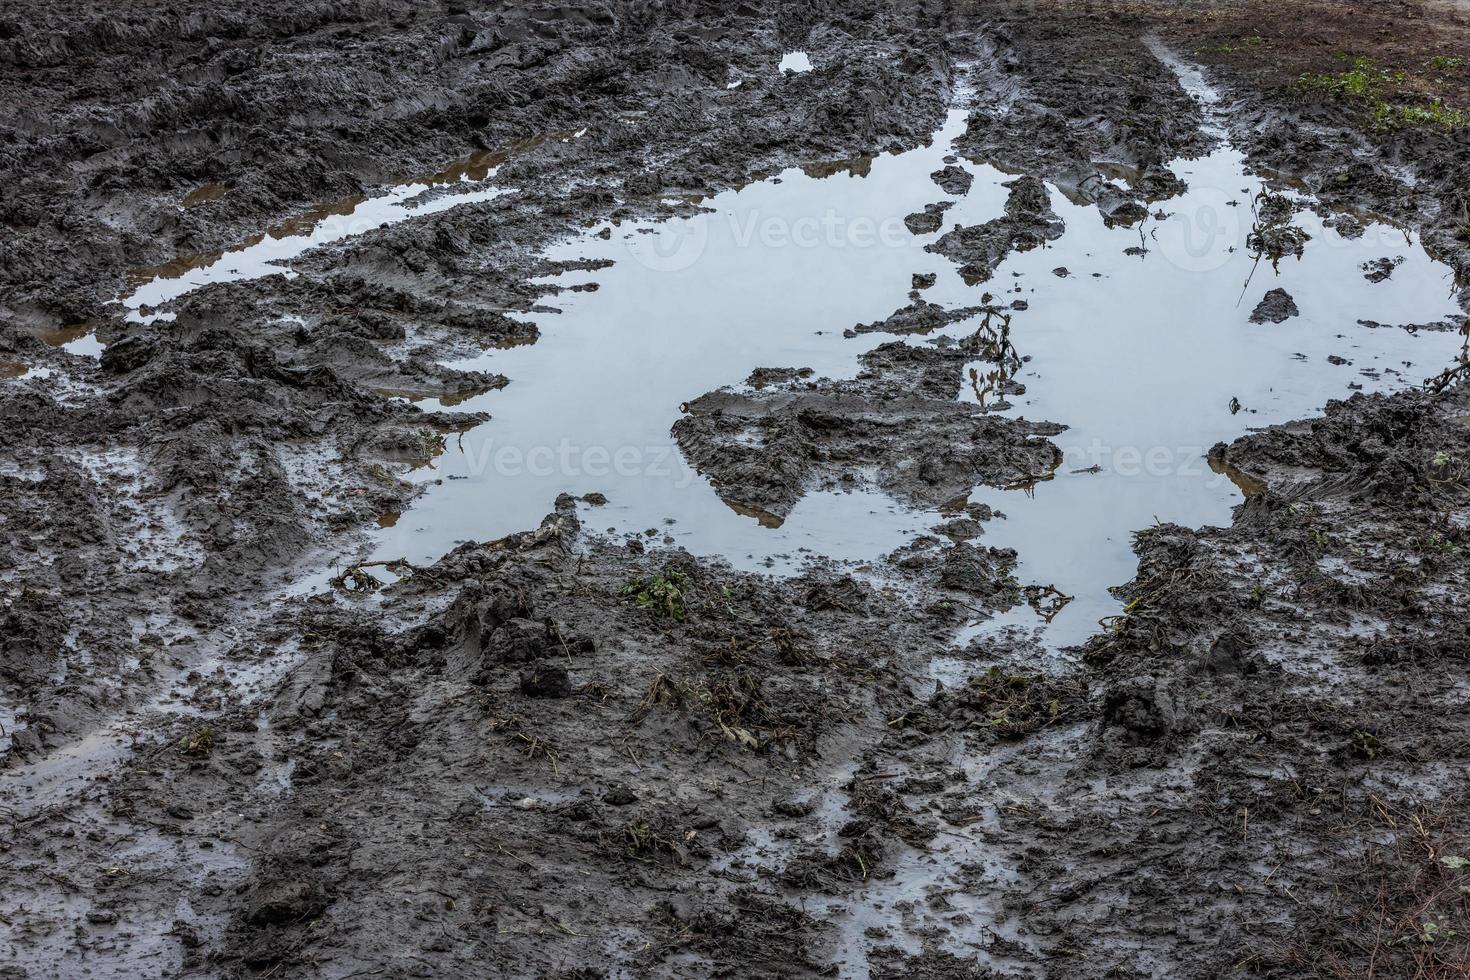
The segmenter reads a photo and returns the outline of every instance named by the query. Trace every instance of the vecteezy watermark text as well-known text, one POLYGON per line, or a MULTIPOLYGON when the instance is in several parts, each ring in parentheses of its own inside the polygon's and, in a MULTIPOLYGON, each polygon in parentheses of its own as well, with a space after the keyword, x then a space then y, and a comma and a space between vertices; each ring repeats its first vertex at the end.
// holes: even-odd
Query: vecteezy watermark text
POLYGON ((717 215, 700 215, 692 218, 667 220, 651 227, 640 228, 628 238, 628 253, 640 264, 657 272, 675 272, 690 268, 703 257, 713 238, 728 240, 737 250, 757 246, 767 249, 851 249, 912 247, 915 240, 899 216, 879 217, 843 214, 833 207, 816 214, 798 216, 763 214, 759 209, 733 210, 717 215))
MULTIPOLYGON (((580 481, 606 479, 665 482, 682 491, 699 479, 698 473, 675 444, 621 445, 583 444, 565 437, 553 444, 525 445, 486 440, 465 439, 460 445, 461 465, 455 467, 471 478, 523 479, 580 481)), ((1211 485, 1239 479, 1226 468, 1210 460, 1207 447, 1195 445, 1111 445, 1095 439, 1086 444, 1059 445, 1060 461, 1053 470, 1033 476, 1055 478, 1078 474, 1106 474, 1127 480, 1202 480, 1211 485)))
POLYGON ((539 479, 562 477, 572 480, 616 478, 671 482, 678 489, 687 488, 696 478, 696 473, 674 445, 623 446, 582 445, 564 437, 554 445, 523 446, 512 444, 499 444, 493 439, 485 439, 477 445, 466 439, 462 452, 466 473, 473 477, 493 476, 510 479, 526 478, 539 479))

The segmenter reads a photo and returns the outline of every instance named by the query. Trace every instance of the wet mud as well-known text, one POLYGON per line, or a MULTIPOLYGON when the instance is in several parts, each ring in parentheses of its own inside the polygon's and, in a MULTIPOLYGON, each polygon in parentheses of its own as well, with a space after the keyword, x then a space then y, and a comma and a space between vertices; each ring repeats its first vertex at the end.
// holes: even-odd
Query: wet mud
POLYGON ((1046 439, 1061 427, 988 416, 978 406, 955 400, 964 367, 976 358, 965 342, 934 350, 892 341, 865 354, 859 375, 850 382, 810 381, 800 376, 780 384, 749 385, 750 391, 714 391, 690 402, 673 430, 686 459, 713 482, 725 502, 782 518, 810 490, 875 486, 888 494, 919 506, 934 507, 964 497, 976 484, 1007 486, 1043 478, 1060 464, 1061 452, 1046 439))
POLYGON ((1470 237, 1466 127, 1382 124, 1435 97, 1465 107, 1463 10, 1410 5, 1391 26, 1369 5, 960 4, 264 5, 67 3, 14 5, 0 16, 4 248, 0 317, 0 976, 686 976, 1463 976, 1470 972, 1470 843, 1463 664, 1470 651, 1470 398, 1462 342, 1470 237), (1215 481, 1205 496, 1171 470, 1158 508, 1117 466, 1074 463, 1071 439, 1148 439, 1119 420, 1199 414, 1181 458, 1215 481), (473 468, 489 439, 522 452, 565 433, 642 450, 640 468, 534 474, 473 468), (1169 229, 1202 230, 1213 192, 1241 242, 1217 243, 1227 283, 1169 229), (1375 58, 1374 103, 1335 96, 1333 48, 1375 58), (1149 376, 1174 322, 1204 362, 1183 377, 1149 376), (782 219, 783 242, 739 245, 749 216, 782 219), (1112 330, 1135 372, 1120 367, 1075 326, 1112 330), (1079 526, 1104 510, 1128 518, 1095 538, 1079 526), (859 215, 888 252, 853 247, 859 215), (802 217, 828 237, 802 247, 802 217))

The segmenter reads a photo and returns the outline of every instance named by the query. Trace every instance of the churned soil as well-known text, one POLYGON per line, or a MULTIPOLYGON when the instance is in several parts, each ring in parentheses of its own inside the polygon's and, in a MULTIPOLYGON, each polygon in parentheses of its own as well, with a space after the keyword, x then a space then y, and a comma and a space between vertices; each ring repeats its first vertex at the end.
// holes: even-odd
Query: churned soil
MULTIPOLYGON (((1137 577, 1114 584, 1123 609, 1082 646, 1057 653, 1015 633, 956 643, 963 624, 1048 598, 1016 575, 1018 554, 985 545, 988 508, 952 503, 975 484, 1023 485, 1051 469, 1066 418, 1018 423, 954 401, 965 363, 1012 357, 1005 311, 982 301, 983 282, 1005 255, 1060 235, 1048 186, 1124 224, 1181 189, 1166 164, 1212 146, 1200 109, 1158 51, 1204 67, 1249 164, 1335 209, 1402 222, 1462 278, 1470 271, 1470 130, 1450 114, 1470 105, 1464 7, 1450 3, 625 3, 569 5, 213 2, 203 7, 24 0, 0 11, 0 597, 0 976, 274 976, 1463 977, 1470 973, 1470 700, 1470 401, 1463 364, 1406 393, 1332 401, 1321 416, 1249 433, 1210 454, 1248 492, 1228 528, 1139 528, 1137 577), (691 400, 674 433, 687 458, 730 502, 775 522, 812 489, 865 486, 941 514, 931 529, 861 567, 819 560, 787 578, 750 573, 646 539, 610 540, 578 519, 597 500, 548 499, 544 523, 494 542, 471 541, 424 565, 354 565, 371 528, 414 507, 410 473, 483 416, 454 410, 455 401, 517 380, 444 362, 537 338, 519 312, 552 313, 562 289, 544 247, 595 222, 689 215, 696 199, 798 165, 827 164, 923 145, 962 91, 970 113, 956 151, 1016 175, 1003 216, 946 232, 933 247, 978 285, 967 325, 922 301, 854 327, 912 335, 867 354, 855 380, 826 381, 781 363, 691 400), (200 258, 410 181, 482 180, 492 166, 505 195, 383 226, 302 255, 285 274, 197 289, 140 324, 115 301, 153 269, 200 258), (791 50, 807 51, 815 70, 781 75, 774 66, 791 50), (64 345, 89 334, 107 345, 98 358, 64 345)), ((934 198, 964 192, 960 175, 938 171, 934 198)), ((937 232, 941 207, 909 216, 937 232)))

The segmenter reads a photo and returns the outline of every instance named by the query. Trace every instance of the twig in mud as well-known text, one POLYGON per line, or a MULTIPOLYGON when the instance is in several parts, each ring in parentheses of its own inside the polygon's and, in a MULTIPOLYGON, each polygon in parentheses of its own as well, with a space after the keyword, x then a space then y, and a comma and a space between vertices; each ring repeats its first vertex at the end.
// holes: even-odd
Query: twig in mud
POLYGON ((643 765, 641 761, 632 747, 628 745, 626 735, 622 740, 622 747, 623 751, 628 757, 635 767, 636 771, 642 771, 643 765))
POLYGON ((1250 272, 1243 284, 1241 292, 1237 300, 1237 308, 1241 305, 1259 264, 1261 258, 1261 254, 1257 253, 1250 272))
POLYGON ((538 737, 528 735, 523 731, 518 731, 515 736, 527 744, 526 753, 528 758, 544 757, 549 760, 553 773, 559 776, 558 761, 558 754, 549 744, 538 737))
POLYGON ((353 563, 329 581, 334 588, 350 592, 372 592, 382 587, 382 582, 365 569, 380 567, 401 577, 406 572, 418 574, 423 571, 406 560, 400 559, 370 561, 353 563))
POLYGON ((1434 377, 1425 380, 1424 387, 1435 394, 1440 394, 1453 384, 1470 378, 1470 318, 1461 327, 1461 333, 1464 339, 1457 362, 1434 377))
POLYGON ((1050 624, 1076 596, 1064 594, 1052 584, 1043 586, 1033 584, 1025 587, 1022 591, 1030 608, 1046 623, 1050 624))

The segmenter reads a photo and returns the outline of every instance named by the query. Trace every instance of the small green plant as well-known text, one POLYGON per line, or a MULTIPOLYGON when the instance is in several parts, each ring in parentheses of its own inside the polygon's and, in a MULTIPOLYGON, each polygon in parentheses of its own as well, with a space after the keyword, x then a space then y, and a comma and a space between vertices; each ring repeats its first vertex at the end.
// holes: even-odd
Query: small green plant
POLYGON ((624 587, 621 593, 640 608, 650 608, 662 615, 674 620, 684 620, 688 614, 685 590, 687 575, 676 570, 667 570, 647 578, 633 578, 624 587))
POLYGON ((1354 753, 1367 759, 1372 760, 1382 753, 1383 747, 1379 739, 1372 733, 1365 731, 1356 731, 1353 736, 1352 745, 1354 753))
POLYGON ((636 817, 625 825, 622 833, 625 852, 629 857, 636 857, 657 851, 659 842, 659 837, 642 817, 636 817))
POLYGON ((1470 118, 1464 111, 1446 106, 1436 98, 1428 106, 1392 104, 1380 100, 1374 104, 1371 115, 1374 126, 1380 129, 1400 129, 1415 126, 1430 126, 1449 129, 1458 129, 1470 124, 1470 118))
POLYGON ((211 729, 206 726, 197 729, 180 740, 178 747, 181 754, 192 757, 201 758, 209 756, 214 746, 214 737, 211 729))
MULTIPOLYGON (((598 834, 599 845, 603 850, 613 853, 619 853, 627 859, 644 863, 685 863, 685 849, 678 839, 678 835, 667 836, 652 824, 643 815, 638 815, 613 833, 603 832, 598 834)), ((694 835, 690 832, 684 836, 685 842, 693 839, 694 835)))
MULTIPOLYGON (((1446 105, 1437 97, 1426 104, 1407 104, 1389 101, 1383 97, 1384 88, 1403 85, 1410 79, 1406 72, 1383 69, 1371 58, 1359 56, 1352 59, 1352 68, 1340 73, 1307 73, 1298 78, 1297 88, 1303 93, 1331 93, 1350 100, 1366 103, 1369 121, 1376 130, 1394 130, 1417 126, 1457 129, 1470 124, 1470 116, 1463 111, 1446 105)), ((1441 72, 1458 68, 1459 58, 1431 59, 1428 66, 1441 72)))
POLYGON ((1456 543, 1445 538, 1437 533, 1431 533, 1425 543, 1429 549, 1445 555, 1458 555, 1461 551, 1461 547, 1456 543))
POLYGON ((1462 57, 1454 56, 1434 56, 1427 61, 1425 67, 1430 71, 1440 74, 1450 74, 1458 72, 1464 67, 1465 61, 1462 57))
POLYGON ((1351 69, 1336 74, 1324 73, 1310 73, 1302 75, 1297 86, 1304 91, 1323 91, 1334 92, 1350 98, 1364 98, 1376 94, 1384 85, 1401 83, 1405 77, 1404 72, 1391 72, 1378 66, 1373 59, 1362 56, 1353 58, 1351 69))
POLYGON ((1259 35, 1252 35, 1241 38, 1238 43, 1225 42, 1197 49, 1196 53, 1202 54, 1213 53, 1236 53, 1244 49, 1258 47, 1265 43, 1264 38, 1259 35))

